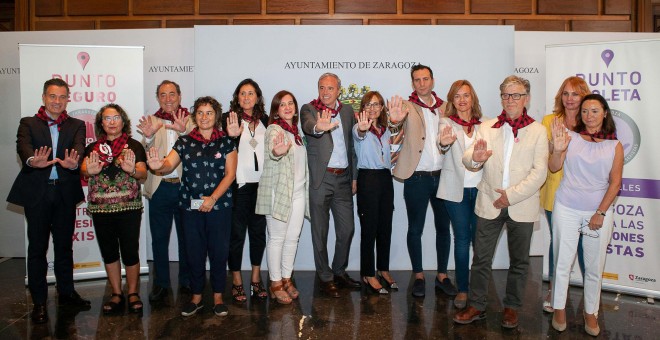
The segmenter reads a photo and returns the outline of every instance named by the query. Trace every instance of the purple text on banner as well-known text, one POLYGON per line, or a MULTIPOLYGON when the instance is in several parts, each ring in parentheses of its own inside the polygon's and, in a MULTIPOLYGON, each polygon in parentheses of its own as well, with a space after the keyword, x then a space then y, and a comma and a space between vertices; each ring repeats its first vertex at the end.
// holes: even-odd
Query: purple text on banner
POLYGON ((660 180, 648 179, 627 178, 623 178, 621 186, 618 196, 627 197, 649 198, 652 199, 660 199, 660 180))

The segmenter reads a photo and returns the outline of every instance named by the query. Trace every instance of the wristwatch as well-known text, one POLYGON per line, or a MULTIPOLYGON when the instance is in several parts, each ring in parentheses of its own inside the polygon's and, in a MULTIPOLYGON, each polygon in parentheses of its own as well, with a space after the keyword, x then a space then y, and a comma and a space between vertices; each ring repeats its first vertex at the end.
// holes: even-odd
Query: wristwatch
POLYGON ((597 211, 596 209, 596 214, 603 216, 606 216, 606 213, 598 209, 597 211))

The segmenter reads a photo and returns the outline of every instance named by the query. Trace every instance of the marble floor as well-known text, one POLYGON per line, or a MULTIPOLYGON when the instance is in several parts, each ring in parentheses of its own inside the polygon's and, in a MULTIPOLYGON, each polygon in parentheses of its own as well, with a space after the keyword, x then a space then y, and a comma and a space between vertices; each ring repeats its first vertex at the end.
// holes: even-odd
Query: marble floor
MULTIPOLYGON (((318 290, 318 283, 313 272, 296 272, 294 278, 301 293, 300 298, 290 305, 280 305, 270 300, 263 301, 249 299, 244 303, 228 303, 230 314, 224 318, 213 315, 210 291, 205 292, 205 307, 202 313, 188 318, 180 317, 180 306, 189 298, 175 291, 170 293, 165 302, 151 304, 146 300, 151 287, 148 275, 142 276, 140 292, 145 302, 145 309, 142 315, 129 314, 114 316, 103 316, 101 308, 104 298, 111 291, 104 280, 85 281, 76 283, 77 292, 92 302, 91 309, 86 311, 70 310, 56 307, 55 287, 49 287, 49 322, 42 325, 32 324, 29 315, 31 307, 29 295, 24 285, 25 265, 24 259, 11 259, 0 264, 0 304, 5 307, 0 309, 0 339, 231 339, 265 338, 270 339, 519 339, 589 339, 583 329, 581 292, 580 288, 571 288, 567 307, 568 327, 564 333, 558 333, 550 327, 551 315, 543 313, 541 307, 547 284, 541 281, 542 259, 534 256, 528 279, 524 306, 520 312, 520 326, 512 331, 500 327, 506 271, 494 271, 486 319, 467 325, 455 325, 452 320, 455 311, 451 299, 442 293, 433 291, 433 272, 426 272, 426 298, 415 298, 410 295, 411 271, 397 271, 392 273, 402 290, 379 296, 363 291, 342 291, 342 298, 323 297, 318 290)), ((602 339, 660 339, 657 332, 660 316, 660 306, 650 304, 643 298, 604 292, 599 319, 602 339)), ((177 263, 171 263, 172 272, 176 273, 177 263)), ((244 278, 249 281, 248 272, 244 272, 244 278)), ((357 278, 358 273, 351 272, 352 277, 357 278)))

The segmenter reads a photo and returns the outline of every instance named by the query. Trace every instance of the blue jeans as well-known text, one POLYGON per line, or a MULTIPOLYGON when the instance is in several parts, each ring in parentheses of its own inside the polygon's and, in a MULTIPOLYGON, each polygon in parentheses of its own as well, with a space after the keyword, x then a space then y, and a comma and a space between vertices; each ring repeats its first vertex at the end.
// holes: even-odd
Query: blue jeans
POLYGON ((406 205, 408 221, 407 244, 413 270, 414 273, 419 273, 423 271, 422 260, 422 244, 421 240, 425 223, 426 213, 430 201, 434 216, 434 221, 436 232, 436 245, 438 273, 447 273, 447 268, 451 241, 449 227, 450 223, 446 208, 442 200, 436 197, 439 183, 439 176, 432 176, 414 175, 404 181, 404 200, 406 205))
POLYGON ((454 256, 456 268, 456 281, 459 292, 463 292, 467 293, 469 289, 469 262, 470 244, 474 242, 477 217, 474 211, 478 189, 474 188, 464 188, 463 199, 461 202, 444 201, 453 228, 454 240, 454 256))
MULTIPOLYGON (((549 269, 548 278, 551 283, 554 276, 555 267, 554 266, 553 236, 552 225, 552 211, 545 210, 546 216, 548 223, 550 231, 549 257, 549 269)), ((584 280, 585 267, 584 258, 584 254, 582 242, 582 238, 581 234, 578 242, 577 255, 578 263, 584 280)))
POLYGON ((149 214, 153 256, 154 275, 153 284, 165 288, 170 287, 169 252, 170 237, 172 229, 172 220, 174 220, 178 241, 179 263, 179 269, 178 278, 180 286, 190 286, 190 273, 186 261, 186 250, 179 207, 179 190, 180 184, 176 183, 161 182, 157 189, 154 193, 149 203, 149 214))

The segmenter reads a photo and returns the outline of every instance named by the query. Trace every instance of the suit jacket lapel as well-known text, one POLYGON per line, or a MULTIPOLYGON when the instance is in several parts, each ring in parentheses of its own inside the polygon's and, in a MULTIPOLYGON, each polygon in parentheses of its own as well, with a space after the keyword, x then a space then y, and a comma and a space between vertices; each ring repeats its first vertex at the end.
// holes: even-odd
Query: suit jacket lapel
MULTIPOLYGON (((461 154, 465 151, 466 147, 465 146, 465 132, 462 126, 450 120, 451 123, 453 127, 456 132, 456 136, 457 138, 456 142, 458 142, 460 150, 459 150, 461 154)), ((473 132, 476 133, 476 130, 473 132)), ((441 131, 438 132, 441 133, 441 131)))

